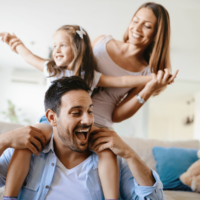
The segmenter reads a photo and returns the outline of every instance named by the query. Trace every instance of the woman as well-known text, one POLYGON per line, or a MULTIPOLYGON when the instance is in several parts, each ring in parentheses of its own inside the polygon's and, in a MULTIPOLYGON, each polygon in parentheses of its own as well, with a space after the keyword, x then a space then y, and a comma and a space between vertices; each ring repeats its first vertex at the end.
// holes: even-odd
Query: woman
POLYGON ((151 95, 156 95, 166 88, 169 77, 173 81, 178 72, 177 70, 173 76, 170 75, 171 69, 169 53, 170 35, 170 26, 169 15, 166 9, 161 5, 154 3, 145 3, 135 13, 124 35, 123 42, 115 40, 112 36, 100 36, 92 42, 93 47, 93 51, 97 61, 97 69, 102 73, 109 76, 136 75, 146 75, 152 72, 157 73, 153 75, 154 78, 145 86, 139 87, 129 92, 128 88, 106 88, 93 96, 94 108, 94 113, 98 113, 99 118, 94 119, 96 124, 104 124, 111 129, 112 125, 112 122, 120 122, 134 115, 137 111, 151 95), (116 107, 115 106, 124 96, 128 91, 129 93, 125 99, 116 107), (109 114, 109 113, 113 113, 113 117, 109 114), (107 120, 109 123, 105 124, 107 120))

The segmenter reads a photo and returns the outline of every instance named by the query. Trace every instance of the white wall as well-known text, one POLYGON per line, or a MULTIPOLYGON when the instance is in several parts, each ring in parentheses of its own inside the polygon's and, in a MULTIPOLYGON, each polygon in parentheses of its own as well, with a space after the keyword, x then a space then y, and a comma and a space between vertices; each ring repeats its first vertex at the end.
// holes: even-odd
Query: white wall
POLYGON ((193 123, 189 125, 185 125, 185 122, 188 115, 191 116, 191 113, 194 113, 194 106, 191 107, 187 105, 185 101, 174 102, 168 103, 164 103, 160 102, 159 105, 157 102, 156 107, 152 101, 154 101, 152 99, 150 103, 149 128, 149 133, 148 137, 151 138, 155 139, 168 140, 181 140, 194 139, 193 132, 194 128, 194 124, 193 123))
MULTIPOLYGON (((7 111, 8 106, 7 101, 7 100, 11 100, 14 105, 15 105, 17 109, 21 109, 21 112, 18 113, 21 114, 26 118, 30 120, 31 124, 34 124, 39 116, 43 115, 44 111, 43 101, 45 90, 45 85, 26 84, 22 83, 16 83, 11 82, 11 75, 13 70, 11 67, 7 69, 5 68, 0 68, 0 113, 3 111, 7 111)), ((7 121, 2 117, 4 117, 1 113, 0 117, 0 121, 7 121)))
MULTIPOLYGON (((128 25, 132 16, 136 10, 145 0, 138 1, 130 0, 77 0, 1 0, 0 11, 0 32, 4 31, 13 32, 22 39, 26 46, 39 56, 47 58, 48 47, 52 46, 51 39, 53 34, 56 29, 65 24, 79 24, 87 30, 92 40, 101 34, 111 34, 117 39, 121 40, 124 32, 128 25), (31 45, 33 41, 35 44, 31 45)), ((199 69, 200 53, 200 42, 199 38, 200 32, 199 20, 200 16, 200 2, 195 0, 156 0, 156 2, 163 4, 169 12, 171 21, 172 42, 171 43, 172 64, 173 70, 180 69, 180 71, 177 79, 183 81, 187 80, 192 81, 199 81, 200 67, 199 69)), ((23 85, 9 82, 10 73, 13 68, 30 68, 18 55, 11 52, 7 46, 0 43, 0 110, 5 110, 6 106, 6 100, 11 99, 16 106, 22 109, 26 116, 33 122, 43 111, 43 104, 44 86, 40 86, 27 84, 23 85)), ((148 110, 148 103, 146 107, 142 108, 134 117, 120 124, 114 125, 120 134, 143 136, 147 137, 148 131, 148 120, 147 116, 152 114, 157 108, 148 110)), ((187 92, 194 90, 191 88, 178 88, 163 99, 170 99, 179 94, 180 90, 183 97, 188 96, 187 92)), ((162 114, 163 118, 158 116, 154 120, 150 118, 153 122, 159 120, 163 126, 170 125, 162 114)), ((170 104, 163 104, 166 111, 170 109, 170 104)), ((157 135, 161 134, 157 130, 157 135)), ((155 125, 152 126, 156 129, 155 125)), ((164 93, 167 94, 166 90, 164 93)))
POLYGON ((124 136, 131 136, 144 138, 148 137, 148 132, 149 114, 149 104, 147 101, 140 110, 132 117, 131 118, 124 121, 123 122, 114 124, 114 128, 119 135, 124 136))
POLYGON ((194 132, 194 138, 200 140, 200 91, 196 93, 194 97, 195 97, 195 117, 194 132))

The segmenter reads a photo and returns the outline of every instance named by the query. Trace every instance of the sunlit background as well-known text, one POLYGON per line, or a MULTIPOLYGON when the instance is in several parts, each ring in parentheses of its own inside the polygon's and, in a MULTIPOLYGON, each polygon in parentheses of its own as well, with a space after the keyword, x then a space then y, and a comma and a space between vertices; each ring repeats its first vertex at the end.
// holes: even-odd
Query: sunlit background
MULTIPOLYGON (((115 129, 120 135, 172 140, 189 139, 200 139, 200 38, 200 0, 160 0, 155 2, 162 4, 169 11, 171 22, 171 58, 173 71, 179 69, 180 71, 174 84, 170 86, 160 95, 149 100, 140 111, 131 118, 121 123, 115 125, 115 129)), ((41 57, 48 58, 49 52, 52 45, 52 36, 56 29, 65 24, 76 24, 80 25, 86 29, 90 36, 91 41, 100 35, 110 34, 116 39, 121 40, 132 16, 139 6, 146 1, 132 0, 27 0, 0 0, 0 32, 4 31, 16 34, 32 52, 41 57)), ((20 123, 21 124, 34 124, 40 116, 44 114, 43 100, 45 91, 45 80, 42 73, 24 62, 20 56, 12 52, 6 44, 0 42, 0 121, 20 123)))

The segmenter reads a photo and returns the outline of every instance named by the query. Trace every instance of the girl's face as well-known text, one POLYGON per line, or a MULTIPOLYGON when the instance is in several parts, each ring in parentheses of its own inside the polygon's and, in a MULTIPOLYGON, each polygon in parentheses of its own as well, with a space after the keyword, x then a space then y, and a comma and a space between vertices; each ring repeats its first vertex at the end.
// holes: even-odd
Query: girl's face
POLYGON ((152 41, 154 38, 157 20, 152 10, 151 10, 147 8, 141 8, 135 15, 132 20, 129 26, 129 42, 135 45, 145 49, 152 41))
POLYGON ((70 38, 66 31, 62 30, 60 30, 56 32, 53 37, 54 49, 52 53, 53 58, 56 64, 56 66, 61 67, 61 66, 64 67, 66 66, 72 61, 73 57, 73 52, 71 46, 70 38))

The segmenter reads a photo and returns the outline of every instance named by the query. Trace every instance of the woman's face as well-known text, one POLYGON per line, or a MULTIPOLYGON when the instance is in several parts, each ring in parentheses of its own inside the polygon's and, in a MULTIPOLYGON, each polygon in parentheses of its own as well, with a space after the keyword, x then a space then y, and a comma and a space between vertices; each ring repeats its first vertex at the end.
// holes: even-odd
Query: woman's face
POLYGON ((132 20, 129 26, 129 43, 131 43, 135 45, 145 49, 152 41, 154 38, 156 27, 157 20, 152 10, 147 8, 141 8, 135 15, 132 20))

